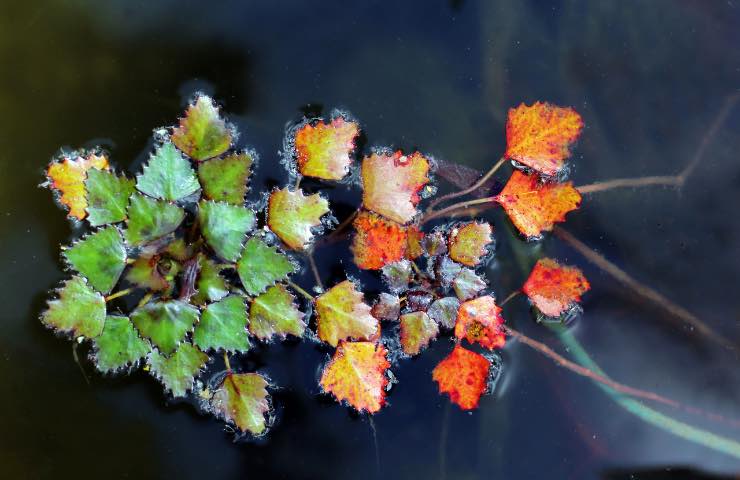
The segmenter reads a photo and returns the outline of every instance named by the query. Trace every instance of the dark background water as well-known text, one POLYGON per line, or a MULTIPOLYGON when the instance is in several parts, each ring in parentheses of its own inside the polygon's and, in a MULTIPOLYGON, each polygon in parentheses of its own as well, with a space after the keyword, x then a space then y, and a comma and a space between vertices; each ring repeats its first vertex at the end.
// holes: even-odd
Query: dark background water
MULTIPOLYGON (((37 189, 45 164, 60 146, 106 145, 119 169, 137 169, 147 152, 152 127, 172 124, 195 89, 213 93, 242 131, 241 141, 262 154, 257 186, 285 181, 286 175, 277 161, 285 124, 304 111, 344 107, 361 120, 369 144, 421 149, 437 157, 485 170, 504 149, 503 126, 507 109, 523 101, 545 100, 577 108, 587 125, 576 151, 572 176, 577 185, 617 177, 675 173, 689 161, 726 98, 740 87, 740 15, 732 1, 514 2, 465 1, 373 2, 157 2, 3 1, 0 7, 0 368, 0 468, 3 478, 444 478, 697 478, 678 473, 684 467, 726 475, 740 471, 740 460, 672 436, 630 415, 589 381, 557 367, 539 354, 512 342, 503 350, 504 374, 494 394, 483 398, 479 411, 464 414, 437 393, 429 371, 449 351, 449 341, 439 340, 424 355, 393 368, 400 382, 391 392, 390 406, 375 416, 377 452, 368 421, 320 396, 315 379, 327 352, 311 344, 272 345, 252 358, 282 389, 275 393, 278 421, 265 441, 234 444, 222 424, 182 404, 168 406, 159 386, 143 374, 115 380, 94 376, 88 387, 72 359, 69 342, 53 337, 37 320, 49 290, 65 277, 57 249, 76 235, 46 190, 37 189)), ((709 147, 700 168, 681 192, 668 189, 623 190, 589 196, 581 209, 569 216, 567 229, 642 281, 684 306, 736 343, 740 336, 739 111, 733 111, 709 147)), ((740 375, 737 356, 695 335, 662 310, 640 299, 553 237, 539 246, 523 246, 529 258, 545 253, 582 267, 594 286, 573 331, 596 361, 614 378, 726 416, 739 417, 740 375)), ((504 217, 493 214, 500 248, 488 272, 500 297, 521 285, 524 275, 514 260, 504 217)), ((507 322, 565 352, 555 337, 533 322, 524 301, 513 301, 506 309, 507 322)), ((701 427, 738 440, 738 429, 663 409, 701 427)), ((333 252, 319 258, 327 282, 340 279, 333 252)), ((336 189, 348 201, 357 195, 336 189)))

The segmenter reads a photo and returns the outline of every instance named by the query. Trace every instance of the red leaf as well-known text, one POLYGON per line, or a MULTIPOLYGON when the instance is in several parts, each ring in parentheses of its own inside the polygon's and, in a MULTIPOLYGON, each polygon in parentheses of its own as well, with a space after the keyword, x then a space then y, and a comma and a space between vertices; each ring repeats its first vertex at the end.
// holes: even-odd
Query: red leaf
POLYGON ((491 349, 504 347, 505 341, 505 335, 501 328, 504 322, 500 314, 501 310, 496 304, 492 296, 486 295, 473 300, 466 301, 460 305, 454 332, 456 337, 460 339, 466 338, 469 343, 477 343, 486 348, 491 349))
POLYGON ((459 345, 456 345, 452 352, 436 366, 433 372, 433 378, 439 385, 439 393, 448 393, 451 401, 464 410, 469 410, 477 408, 480 397, 486 390, 490 364, 488 360, 480 354, 467 350, 459 345))
POLYGON ((562 266, 552 259, 545 258, 538 261, 522 289, 536 307, 544 314, 551 317, 558 317, 569 308, 572 304, 580 302, 581 295, 590 289, 589 283, 580 270, 576 267, 562 266))
POLYGON ((544 231, 551 231, 555 223, 565 221, 565 214, 580 207, 581 197, 578 191, 573 187, 571 182, 563 183, 540 183, 538 175, 528 175, 518 171, 514 171, 502 192, 496 198, 520 232, 529 238, 537 237, 544 231))
POLYGON ((362 269, 376 270, 381 268, 385 265, 402 259, 406 255, 408 244, 407 228, 395 222, 388 220, 374 213, 363 210, 358 215, 353 224, 356 231, 351 248, 354 255, 354 259, 357 266, 362 269))

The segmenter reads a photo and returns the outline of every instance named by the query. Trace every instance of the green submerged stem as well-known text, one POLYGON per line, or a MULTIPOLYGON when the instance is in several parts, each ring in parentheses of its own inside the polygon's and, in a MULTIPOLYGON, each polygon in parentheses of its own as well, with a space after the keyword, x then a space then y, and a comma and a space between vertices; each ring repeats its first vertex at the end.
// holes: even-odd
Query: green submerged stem
MULTIPOLYGON (((595 382, 598 387, 624 409, 646 422, 674 435, 689 441, 740 459, 740 442, 707 431, 680 421, 644 405, 636 400, 618 392, 607 385, 595 382)), ((571 332, 563 327, 554 325, 549 327, 554 330, 560 340, 566 347, 573 358, 581 365, 601 375, 605 374, 571 332)))

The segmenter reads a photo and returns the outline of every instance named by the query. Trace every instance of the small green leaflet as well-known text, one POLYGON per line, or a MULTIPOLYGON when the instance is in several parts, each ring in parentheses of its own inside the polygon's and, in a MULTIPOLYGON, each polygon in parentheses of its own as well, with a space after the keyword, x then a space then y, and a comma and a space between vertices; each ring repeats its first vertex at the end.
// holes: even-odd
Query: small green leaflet
POLYGON ((200 266, 199 275, 196 284, 197 293, 192 298, 192 303, 201 305, 210 302, 219 300, 226 296, 229 292, 224 279, 220 274, 221 268, 214 262, 209 259, 204 254, 199 254, 198 259, 200 266))
POLYGON ((487 285, 484 279, 480 278, 472 269, 464 268, 456 276, 453 282, 453 288, 458 298, 462 301, 469 300, 476 297, 478 293, 484 289, 487 285))
POLYGON ((108 170, 93 169, 88 170, 85 185, 89 225, 96 226, 123 221, 126 217, 126 213, 130 197, 134 191, 134 181, 123 176, 119 176, 108 170))
POLYGON ((257 295, 261 293, 269 286, 276 282, 284 279, 295 270, 295 266, 286 255, 279 252, 276 248, 267 245, 257 237, 252 237, 247 242, 237 265, 238 274, 246 291, 249 295, 257 295))
POLYGON ((217 351, 244 352, 248 350, 250 346, 247 336, 247 325, 248 321, 244 301, 240 296, 232 295, 209 305, 204 311, 193 335, 194 343, 203 350, 213 349, 217 351))
POLYGON ((116 316, 107 316, 102 334, 93 340, 94 353, 91 357, 97 369, 105 373, 118 371, 134 365, 151 351, 150 345, 144 340, 140 338, 128 317, 116 316))
POLYGON ((259 435, 265 431, 266 427, 265 415, 270 409, 268 398, 268 393, 266 389, 269 385, 265 378, 256 373, 246 373, 238 374, 229 372, 219 387, 213 394, 210 400, 211 408, 215 414, 238 427, 241 431, 259 435))
POLYGON ((303 320, 303 313, 299 311, 294 301, 294 297, 281 283, 270 288, 263 294, 253 299, 250 308, 250 317, 249 330, 256 337, 264 341, 270 340, 274 335, 283 338, 290 334, 298 337, 302 336, 306 326, 303 320))
POLYGON ((137 259, 130 267, 125 276, 126 280, 139 287, 155 291, 160 291, 167 290, 171 285, 160 272, 158 268, 159 259, 156 255, 155 257, 142 257, 137 259))
POLYGON ((132 321, 141 334, 143 336, 151 340, 154 345, 165 355, 172 353, 177 347, 179 343, 192 328, 199 316, 198 309, 181 301, 173 300, 171 301, 150 303, 134 310, 131 316, 132 321))
POLYGON ((150 158, 148 164, 144 166, 142 174, 137 176, 137 189, 143 193, 155 198, 171 201, 180 200, 197 192, 201 187, 190 163, 175 147, 172 143, 167 142, 159 146, 150 158))
POLYGON ((164 386, 166 390, 171 392, 174 397, 182 397, 186 395, 188 391, 192 389, 194 379, 209 360, 209 356, 201 351, 196 347, 188 343, 182 343, 173 355, 166 357, 156 352, 152 352, 148 360, 151 374, 157 378, 164 386))
POLYGON ((61 333, 68 333, 74 338, 81 336, 89 338, 95 338, 103 331, 106 315, 106 309, 104 297, 90 288, 82 277, 74 276, 59 290, 59 299, 48 301, 48 309, 42 314, 41 322, 61 333))
POLYGON ((229 261, 236 261, 239 257, 247 232, 254 228, 255 222, 255 216, 253 212, 245 207, 232 205, 225 203, 209 201, 200 201, 198 217, 203 235, 208 243, 219 256, 229 261))
POLYGON ((93 287, 102 293, 108 293, 116 284, 126 265, 127 253, 119 230, 113 226, 108 226, 84 238, 65 250, 63 254, 70 266, 83 275, 93 287))
POLYGON ((220 116, 217 108, 210 97, 200 94, 189 107, 184 118, 181 119, 179 127, 175 128, 172 137, 173 143, 181 150, 195 160, 202 161, 222 154, 230 147, 232 138, 231 130, 220 116))
POLYGON ((176 230, 185 217, 184 210, 171 203, 152 199, 140 194, 136 193, 131 197, 128 213, 127 228, 124 233, 126 241, 132 245, 137 246, 159 238, 176 230))
POLYGON ((254 156, 246 152, 241 152, 228 155, 222 158, 217 158, 200 163, 198 167, 198 175, 202 184, 205 196, 211 200, 220 201, 236 205, 243 205, 248 189, 248 183, 254 156))

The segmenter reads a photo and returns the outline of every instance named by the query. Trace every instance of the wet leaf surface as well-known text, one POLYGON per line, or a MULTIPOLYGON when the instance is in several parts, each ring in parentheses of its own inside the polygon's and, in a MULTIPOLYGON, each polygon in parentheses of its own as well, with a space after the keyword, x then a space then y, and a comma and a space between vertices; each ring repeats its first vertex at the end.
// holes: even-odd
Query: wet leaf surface
POLYGON ((303 320, 304 315, 297 307, 294 297, 283 284, 278 284, 267 289, 267 291, 253 299, 250 306, 250 318, 249 331, 256 337, 266 342, 274 337, 285 338, 288 334, 298 337, 302 336, 306 326, 303 320))
POLYGON ((203 311, 193 334, 193 343, 205 351, 211 350, 233 352, 244 352, 248 350, 250 345, 247 335, 247 327, 248 321, 245 302, 241 296, 231 295, 207 306, 203 311))
POLYGON ((53 160, 46 170, 47 180, 47 185, 59 194, 58 201, 68 209, 68 217, 83 221, 87 214, 86 209, 88 205, 86 197, 85 182, 88 170, 95 169, 101 170, 109 168, 108 158, 102 154, 91 153, 87 154, 83 153, 79 154, 64 155, 57 159, 53 160))
POLYGON ((137 176, 137 182, 136 186, 139 191, 154 198, 170 201, 178 201, 199 191, 200 187, 197 177, 190 163, 175 147, 172 143, 166 142, 158 147, 145 166, 141 174, 137 176))
POLYGON ((230 147, 232 139, 232 131, 220 116, 218 109, 210 97, 200 94, 188 108, 185 115, 180 121, 179 127, 175 128, 172 135, 172 142, 187 155, 199 162, 222 154, 230 147))
POLYGON ((127 254, 123 240, 119 231, 116 227, 110 226, 99 230, 85 237, 65 250, 63 254, 70 266, 81 274, 88 280, 89 284, 102 293, 107 294, 116 284, 126 265, 127 254))
POLYGON ((170 392, 174 397, 183 397, 192 389, 194 380, 206 365, 209 359, 208 355, 189 343, 182 343, 173 354, 167 357, 157 352, 152 352, 148 360, 150 368, 150 373, 162 383, 166 391, 170 392))

